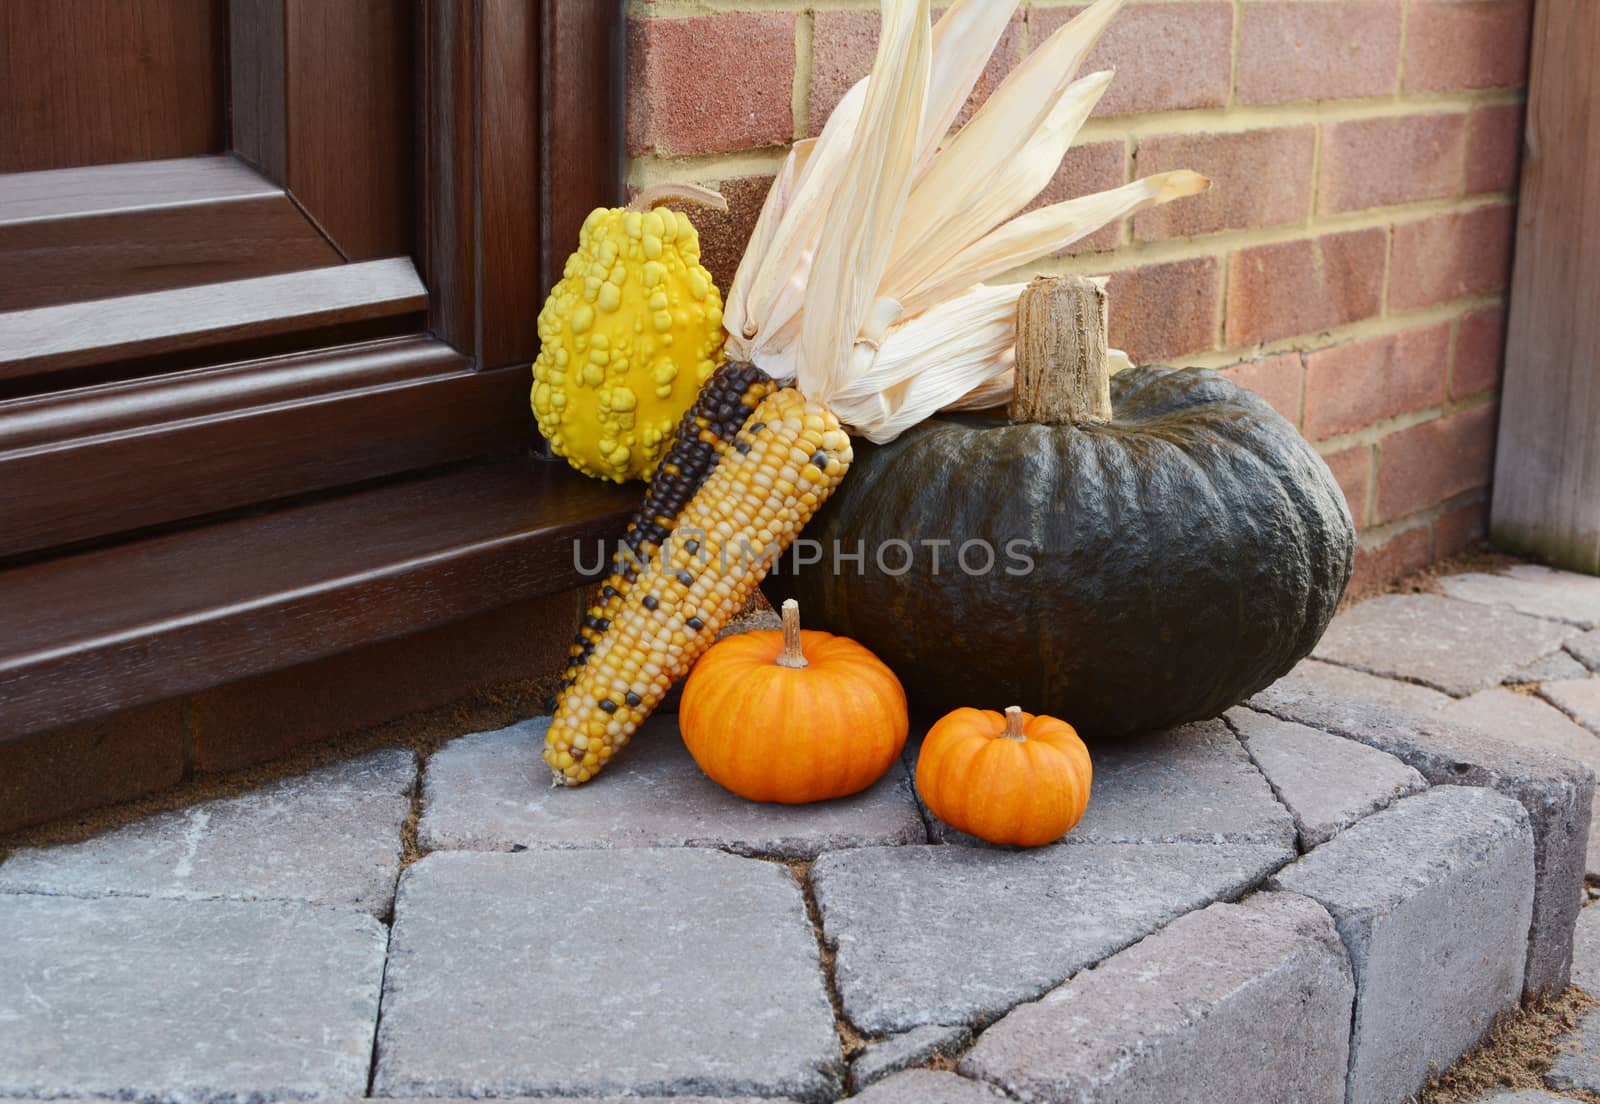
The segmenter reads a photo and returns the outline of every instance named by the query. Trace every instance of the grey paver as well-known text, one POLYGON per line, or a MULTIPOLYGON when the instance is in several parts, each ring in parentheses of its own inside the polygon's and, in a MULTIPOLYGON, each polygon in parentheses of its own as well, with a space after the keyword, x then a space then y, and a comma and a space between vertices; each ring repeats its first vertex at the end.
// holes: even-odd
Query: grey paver
POLYGON ((1427 783, 1415 769, 1376 748, 1247 709, 1239 708, 1228 711, 1227 718, 1278 797, 1293 815, 1303 850, 1318 845, 1365 816, 1391 804, 1395 799, 1426 788, 1427 783))
POLYGON ((924 1025, 868 1045, 851 1063, 849 1080, 852 1091, 856 1092, 897 1072, 923 1064, 936 1057, 953 1055, 967 1045, 971 1038, 971 1030, 963 1025, 924 1025))
POLYGON ((1477 730, 1437 718, 1327 694, 1272 686, 1249 700, 1252 707, 1385 750, 1418 770, 1433 785, 1488 786, 1519 801, 1530 816, 1534 832, 1536 876, 1533 919, 1525 980, 1527 993, 1557 992, 1566 986, 1571 957, 1573 924, 1584 897, 1585 862, 1594 790, 1594 772, 1569 758, 1499 740, 1477 730))
POLYGON ((29 892, 83 896, 120 895, 197 899, 298 900, 357 907, 381 917, 389 911, 401 862, 401 835, 415 778, 415 757, 409 749, 386 749, 261 787, 240 796, 203 802, 181 810, 155 815, 80 843, 15 851, 0 867, 0 892, 29 892))
POLYGON ((1309 658, 1302 661, 1278 683, 1289 687, 1314 689, 1421 712, 1441 708, 1452 700, 1449 695, 1428 687, 1378 676, 1350 667, 1309 658))
POLYGON ((1330 911, 1349 952, 1357 987, 1350 1062, 1349 1104, 1383 1104, 1404 1099, 1424 1084, 1434 1067, 1444 1069, 1479 1041, 1500 1012, 1516 1005, 1523 988, 1526 943, 1533 901, 1533 844, 1526 811, 1513 800, 1483 788, 1439 786, 1368 817, 1271 878, 1269 885, 1313 897, 1330 911))
POLYGON ((1554 650, 1579 630, 1564 624, 1531 617, 1508 610, 1429 594, 1380 596, 1361 603, 1337 615, 1314 652, 1316 658, 1339 663, 1375 674, 1419 682, 1458 697, 1499 683, 1511 671, 1554 650))
MULTIPOLYGON (((1584 764, 1592 770, 1600 771, 1600 739, 1571 720, 1562 712, 1539 698, 1495 687, 1456 701, 1441 712, 1446 718, 1466 724, 1513 744, 1552 752, 1584 764)), ((1588 833, 1586 871, 1589 876, 1600 875, 1600 818, 1592 815, 1588 833)))
POLYGON ((852 1099, 863 1104, 998 1104, 1005 1099, 997 1090, 980 1082, 970 1080, 949 1072, 928 1070, 908 1070, 878 1082, 852 1099))
POLYGON ((1087 965, 1097 962, 1179 915, 1216 900, 1236 898, 1293 855, 1288 847, 1234 844, 1087 844, 1019 852, 935 845, 863 849, 825 854, 812 865, 811 878, 827 941, 837 949, 834 974, 846 1017, 867 1034, 901 1031, 925 1024, 969 1023, 1037 997, 1087 965))
POLYGON ((1566 650, 1560 650, 1511 672, 1503 681, 1508 685, 1540 684, 1547 681, 1584 678, 1589 675, 1588 669, 1566 650))
POLYGON ((410 867, 401 882, 387 971, 375 1091, 388 1096, 786 1095, 801 1099, 832 1099, 842 1084, 843 1059, 800 886, 784 866, 697 849, 618 849, 504 854, 434 853, 410 867))
POLYGON ((1437 584, 1447 596, 1476 603, 1509 608, 1528 615, 1566 622, 1586 629, 1600 626, 1600 578, 1529 564, 1518 564, 1502 574, 1470 573, 1440 577, 1437 584))
POLYGON ((1573 1098, 1537 1090, 1519 1090, 1517 1091, 1496 1091, 1476 1099, 1472 1104, 1567 1104, 1573 1098))
POLYGON ((1571 983, 1587 991, 1590 995, 1600 997, 1600 910, 1592 906, 1581 910, 1575 926, 1571 983))
POLYGON ((1600 733, 1600 677, 1547 682, 1540 689, 1541 695, 1567 715, 1571 716, 1593 733, 1600 733))
POLYGON ((1022 1100, 1147 1102, 1151 1104, 1214 1104, 1218 1101, 1293 1101, 1297 1104, 1345 1104, 1349 1025, 1355 989, 1344 947, 1328 913, 1313 900, 1289 893, 1257 894, 1243 905, 1217 904, 1182 918, 1034 1002, 1014 1010, 985 1032, 959 1065, 962 1073, 992 1082, 1022 1100))
POLYGON ((10 895, 0 901, 0 1096, 39 1097, 101 1096, 205 1102, 365 1095, 387 934, 376 919, 358 912, 290 902, 191 901, 10 895))
MULTIPOLYGON (((1296 832, 1292 819, 1223 721, 1211 720, 1094 749, 1091 799, 1081 822, 1063 839, 1062 843, 1252 843, 1293 846, 1296 832)), ((929 816, 929 837, 936 841, 982 845, 979 841, 929 816)))
POLYGON ((822 851, 873 844, 924 842, 927 834, 903 764, 895 763, 882 781, 863 793, 834 801, 798 806, 746 802, 702 774, 679 737, 676 716, 658 716, 647 723, 603 774, 579 789, 552 788, 539 753, 550 718, 535 718, 506 729, 461 737, 437 751, 427 764, 418 842, 427 849, 476 850, 698 846, 793 858, 810 858, 822 851))
POLYGON ((1600 1016, 1592 1009, 1584 1015, 1577 1029, 1567 1034, 1558 1044, 1558 1051, 1545 1077, 1546 1084, 1555 1089, 1567 1091, 1574 1090, 1600 1094, 1600 1016))
POLYGON ((1595 672, 1600 672, 1600 629, 1593 629, 1579 636, 1568 639, 1564 645, 1566 650, 1589 670, 1595 672))

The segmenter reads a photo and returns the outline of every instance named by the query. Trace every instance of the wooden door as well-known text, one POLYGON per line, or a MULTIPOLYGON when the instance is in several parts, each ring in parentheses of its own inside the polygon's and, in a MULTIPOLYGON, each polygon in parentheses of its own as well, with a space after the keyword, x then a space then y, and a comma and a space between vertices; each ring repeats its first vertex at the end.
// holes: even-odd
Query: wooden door
POLYGON ((539 461, 526 399, 539 305, 587 210, 619 195, 619 0, 8 0, 0 6, 0 335, 0 739, 275 668, 576 582, 555 545, 573 534, 609 531, 629 498, 539 461), (296 619, 283 614, 303 591, 409 570, 435 588, 411 616, 379 616, 355 601, 296 619), (512 572, 503 595, 439 566, 490 538, 501 534, 538 570, 512 572), (261 633, 217 658, 157 646, 174 621, 261 633), (63 675, 101 684, 81 707, 62 704, 63 675), (283 540, 288 530, 346 543, 335 556, 283 540), (453 531, 430 522, 448 496, 453 531), (115 596, 88 580, 120 577, 115 596), (385 517, 376 534, 353 519, 385 517))

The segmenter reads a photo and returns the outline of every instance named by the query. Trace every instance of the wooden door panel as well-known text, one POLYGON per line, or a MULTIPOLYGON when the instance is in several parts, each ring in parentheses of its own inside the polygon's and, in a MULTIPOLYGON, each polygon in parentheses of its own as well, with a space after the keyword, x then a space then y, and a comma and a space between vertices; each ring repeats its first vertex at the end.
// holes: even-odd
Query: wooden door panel
POLYGON ((220 152, 223 146, 222 44, 218 0, 5 0, 0 5, 0 120, 6 124, 6 137, 0 144, 0 172, 30 171, 220 152))
POLYGON ((415 245, 413 12, 406 0, 233 0, 229 13, 232 148, 286 189, 348 260, 364 260, 410 253, 415 245))
POLYGON ((341 264, 342 257, 278 186, 232 156, 200 157, 0 175, 0 312, 341 264))
POLYGON ((461 354, 430 338, 417 336, 86 389, 69 397, 50 395, 0 405, 0 484, 9 489, 0 499, 0 558, 215 512, 243 502, 267 501, 362 481, 418 467, 514 451, 528 441, 525 371, 473 372, 461 354))
POLYGON ((142 361, 205 349, 231 349, 248 342, 303 332, 322 334, 349 325, 387 318, 422 318, 428 295, 409 259, 395 258, 258 278, 46 307, 0 314, 0 384, 94 365, 106 370, 120 362, 142 361))

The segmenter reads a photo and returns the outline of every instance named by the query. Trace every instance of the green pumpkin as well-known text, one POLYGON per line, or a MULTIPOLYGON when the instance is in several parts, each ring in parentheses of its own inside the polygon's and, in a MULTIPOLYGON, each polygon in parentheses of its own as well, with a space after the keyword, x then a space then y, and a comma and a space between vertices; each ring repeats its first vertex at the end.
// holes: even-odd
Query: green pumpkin
POLYGON ((1010 424, 1005 415, 944 415, 927 420, 885 446, 859 445, 848 478, 803 534, 821 543, 822 561, 795 571, 792 553, 763 586, 774 604, 794 596, 811 625, 858 640, 882 658, 902 680, 914 708, 937 711, 961 705, 998 709, 1010 705, 1065 718, 1091 739, 1148 731, 1216 715, 1283 675, 1313 649, 1335 611, 1352 570, 1355 531, 1342 492, 1324 462, 1292 426, 1259 397, 1209 370, 1148 367, 1125 370, 1110 380, 1111 419, 1100 424, 1010 424), (981 573, 985 555, 977 540, 993 551, 993 566, 981 573), (928 541, 940 541, 937 571, 928 541))

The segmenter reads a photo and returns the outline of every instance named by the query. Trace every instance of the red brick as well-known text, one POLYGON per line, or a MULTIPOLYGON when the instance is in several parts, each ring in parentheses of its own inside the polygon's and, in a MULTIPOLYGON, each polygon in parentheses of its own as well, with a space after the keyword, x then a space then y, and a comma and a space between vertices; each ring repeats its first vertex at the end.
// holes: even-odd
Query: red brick
POLYGON ((676 209, 687 215, 696 227, 701 243, 701 262, 710 272, 718 288, 726 293, 742 257, 773 179, 770 175, 729 179, 709 183, 727 199, 729 208, 725 213, 697 204, 670 204, 676 209))
POLYGON ((1186 167, 1207 176, 1213 182, 1209 192, 1141 212, 1134 219, 1135 234, 1143 242, 1191 236, 1225 230, 1303 222, 1310 212, 1316 127, 1309 125, 1228 133, 1165 135, 1140 140, 1135 153, 1135 178, 1186 167))
POLYGON ((1350 120, 1324 125, 1317 209, 1326 214, 1456 195, 1460 188, 1466 145, 1467 117, 1459 112, 1350 120))
POLYGON ((1519 86, 1526 80, 1528 55, 1529 19, 1532 0, 1412 0, 1408 21, 1404 80, 1406 91, 1430 91, 1519 86))
POLYGON ((1518 187, 1523 138, 1523 108, 1521 104, 1479 106, 1470 113, 1468 134, 1466 188, 1468 194, 1514 190, 1518 187))
POLYGON ((1357 545, 1354 572, 1346 591, 1347 597, 1359 597, 1375 592, 1394 580, 1422 569, 1432 561, 1430 525, 1422 524, 1377 541, 1357 545))
POLYGON ((795 13, 726 13, 680 19, 647 17, 628 20, 628 78, 627 143, 630 153, 703 154, 782 144, 793 138, 792 86, 795 68, 795 13))
POLYGON ((1464 492, 1488 485, 1491 479, 1496 427, 1496 407, 1488 404, 1391 433, 1379 443, 1379 465, 1376 520, 1389 521, 1429 508, 1464 492))
POLYGON ((1258 359, 1223 369, 1221 374, 1241 387, 1256 392, 1291 423, 1298 425, 1301 411, 1303 384, 1303 366, 1300 354, 1292 352, 1258 359))
POLYGON ((1237 250, 1230 259, 1225 341, 1229 348, 1245 347, 1285 337, 1308 334, 1378 315, 1387 237, 1385 229, 1375 228, 1237 250))
POLYGON ((1485 538, 1487 533, 1488 508, 1487 502, 1479 501, 1458 508, 1439 517, 1434 524, 1434 545, 1436 558, 1443 559, 1457 555, 1485 538))
POLYGON ((1350 512, 1358 530, 1365 525, 1366 503, 1371 477, 1372 446, 1363 445, 1348 448, 1322 456, 1344 494, 1350 512))
MULTIPOLYGON (((810 135, 819 135, 834 108, 853 85, 868 74, 876 53, 880 23, 879 14, 874 11, 819 11, 814 14, 808 124, 810 135)), ((1022 19, 1019 13, 1005 30, 956 123, 963 123, 1005 78, 1021 57, 1022 19)), ((935 8, 934 19, 942 15, 943 9, 935 8)))
POLYGON ((1509 280, 1514 229, 1514 207, 1508 204, 1493 204, 1462 213, 1445 214, 1395 226, 1388 301, 1391 310, 1406 310, 1435 305, 1466 296, 1491 292, 1504 288, 1509 280))
MULTIPOLYGON (((1114 68, 1117 74, 1094 112, 1099 115, 1224 106, 1229 97, 1233 18, 1232 4, 1226 0, 1195 0, 1179 5, 1167 3, 1131 3, 1122 9, 1085 60, 1080 73, 1114 68)), ((1027 13, 1031 41, 1035 47, 1082 9, 1035 8, 1027 13)))
MULTIPOLYGON (((1107 141, 1074 147, 1068 151, 1051 182, 1030 206, 1028 210, 1117 187, 1126 182, 1126 151, 1122 141, 1107 141)), ((1064 250, 1064 254, 1089 253, 1113 250, 1121 243, 1122 229, 1120 221, 1104 227, 1064 250)))
POLYGON ((1504 358, 1506 314, 1503 305, 1492 305, 1466 313, 1458 322, 1450 389, 1452 398, 1464 398, 1497 388, 1500 384, 1504 358))
POLYGON ((182 701, 175 699, 118 713, 101 720, 30 736, 18 741, 0 743, 0 833, 56 819, 97 807, 131 799, 178 784, 184 772, 182 701))
POLYGON ((1306 407, 1304 431, 1308 439, 1317 440, 1353 431, 1383 419, 1440 405, 1444 402, 1449 348, 1449 323, 1441 323, 1431 327, 1338 346, 1308 354, 1306 361, 1306 407))
POLYGON ((1205 257, 1162 264, 1154 264, 1111 273, 1108 288, 1110 343, 1115 347, 1126 351, 1136 364, 1151 363, 1213 348, 1220 287, 1220 264, 1216 258, 1205 257))
POLYGON ((1242 4, 1238 66, 1235 96, 1242 103, 1268 103, 1392 95, 1398 88, 1401 23, 1401 0, 1272 0, 1242 4))
POLYGON ((296 749, 452 701, 489 688, 556 675, 564 665, 579 611, 576 591, 520 602, 406 637, 373 644, 318 661, 240 681, 193 696, 190 718, 196 771, 229 771, 278 757, 296 749))

